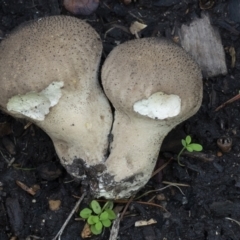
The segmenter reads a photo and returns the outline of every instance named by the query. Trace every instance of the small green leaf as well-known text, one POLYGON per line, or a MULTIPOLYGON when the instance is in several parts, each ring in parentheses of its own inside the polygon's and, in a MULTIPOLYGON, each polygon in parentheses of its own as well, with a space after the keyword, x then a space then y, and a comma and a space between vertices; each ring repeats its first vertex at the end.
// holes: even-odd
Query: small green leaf
POLYGON ((102 222, 99 222, 95 224, 95 226, 96 230, 101 231, 102 231, 103 226, 102 222))
POLYGON ((107 201, 104 206, 103 205, 102 211, 106 209, 113 209, 114 203, 113 205, 113 201, 107 201))
POLYGON ((91 225, 90 227, 91 231, 94 235, 98 235, 101 234, 102 230, 97 230, 95 226, 96 225, 91 225))
POLYGON ((186 143, 188 146, 191 142, 191 136, 189 135, 187 135, 185 139, 186 141, 186 143))
POLYGON ((104 220, 102 220, 102 223, 104 227, 110 227, 111 225, 111 221, 108 219, 104 220))
POLYGON ((183 147, 186 147, 187 145, 185 140, 183 138, 181 141, 183 147))
POLYGON ((90 225, 96 224, 95 223, 93 220, 94 215, 93 217, 92 215, 88 217, 90 218, 87 219, 87 223, 90 225))
POLYGON ((190 143, 191 148, 195 151, 202 151, 203 149, 202 145, 196 143, 192 143, 191 145, 190 143))
POLYGON ((192 145, 190 145, 186 147, 187 151, 189 152, 193 152, 193 150, 191 146, 192 145))
POLYGON ((100 220, 104 220, 108 219, 108 215, 107 211, 104 211, 104 212, 100 214, 100 220))
POLYGON ((93 200, 90 204, 90 206, 93 210, 95 214, 100 214, 102 210, 101 209, 100 205, 99 204, 96 200, 93 200))
POLYGON ((98 216, 92 216, 92 220, 94 223, 98 223, 100 220, 98 216))
POLYGON ((85 219, 86 219, 91 215, 92 211, 92 210, 88 208, 84 208, 80 213, 80 217, 81 217, 85 219))
POLYGON ((114 211, 109 209, 106 210, 106 211, 108 214, 108 219, 112 220, 116 219, 116 215, 114 211))

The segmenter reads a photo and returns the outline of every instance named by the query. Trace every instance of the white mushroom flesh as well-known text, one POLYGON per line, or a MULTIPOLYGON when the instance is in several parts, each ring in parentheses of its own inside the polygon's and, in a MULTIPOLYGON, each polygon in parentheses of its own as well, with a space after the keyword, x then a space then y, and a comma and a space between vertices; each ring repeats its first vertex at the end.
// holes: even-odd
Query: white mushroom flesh
POLYGON ((23 95, 17 95, 10 98, 7 104, 7 110, 12 113, 17 115, 17 114, 25 116, 33 120, 43 121, 50 110, 49 109, 57 104, 62 94, 61 89, 65 83, 61 82, 52 82, 47 88, 43 90, 39 93, 34 92, 30 92, 23 95))
POLYGON ((181 100, 178 95, 170 94, 165 94, 162 92, 159 92, 152 94, 149 98, 140 100, 134 103, 133 108, 135 112, 141 114, 139 115, 147 116, 153 119, 165 119, 169 117, 173 117, 178 115, 180 113, 181 107, 181 100))

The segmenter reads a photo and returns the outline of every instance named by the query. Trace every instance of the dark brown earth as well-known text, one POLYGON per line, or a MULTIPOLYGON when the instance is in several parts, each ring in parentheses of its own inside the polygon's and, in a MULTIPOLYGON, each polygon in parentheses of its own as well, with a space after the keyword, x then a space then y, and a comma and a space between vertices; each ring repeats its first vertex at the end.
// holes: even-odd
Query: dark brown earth
MULTIPOLYGON (((86 17, 82 16, 76 16, 85 20, 95 28, 102 38, 104 47, 103 61, 111 50, 118 44, 135 38, 128 30, 132 21, 142 21, 148 26, 140 33, 139 37, 159 36, 173 38, 172 34, 174 27, 189 23, 193 19, 200 16, 202 12, 208 12, 213 25, 219 29, 226 56, 228 75, 204 79, 204 96, 201 108, 196 115, 179 126, 170 133, 166 139, 161 150, 160 159, 166 163, 170 157, 175 157, 181 147, 180 140, 189 134, 197 142, 202 144, 204 149, 201 155, 183 155, 182 160, 186 167, 180 167, 176 161, 171 161, 158 178, 152 179, 138 195, 154 189, 160 189, 168 185, 163 182, 158 183, 160 178, 166 182, 184 184, 189 186, 171 186, 161 191, 144 196, 139 200, 146 202, 155 197, 151 202, 165 207, 167 212, 158 207, 145 205, 134 202, 130 205, 128 214, 121 222, 119 234, 120 240, 240 240, 240 204, 240 101, 236 101, 215 112, 215 108, 239 93, 240 87, 240 5, 238 0, 140 0, 134 1, 127 6, 117 0, 102 0, 94 13, 86 17), (222 153, 217 145, 217 140, 224 137, 233 141, 231 152, 222 153), (154 218, 157 224, 146 227, 135 228, 134 224, 136 220, 154 218), (231 57, 228 51, 229 47, 234 47, 236 54, 236 65, 231 68, 231 57), (163 199, 158 200, 160 192, 163 199)), ((50 139, 47 135, 35 126, 31 125, 25 129, 26 123, 14 119, 2 113, 0 117, 0 240, 7 240, 16 235, 19 239, 40 239, 49 240, 53 238, 59 230, 74 206, 77 200, 74 196, 81 196, 81 183, 74 181, 61 166, 50 139), (29 186, 40 185, 35 197, 24 191, 15 182, 20 181, 29 186), (61 200, 61 208, 54 212, 49 209, 49 200, 61 200)), ((51 15, 72 15, 63 8, 62 1, 52 0, 0 0, 0 38, 25 21, 51 15)), ((62 236, 61 240, 76 240, 81 239, 80 234, 85 222, 77 220, 77 212, 69 223, 62 236)), ((105 230, 101 236, 94 237, 94 239, 109 239, 109 230, 105 230)), ((88 205, 91 200, 86 198, 81 208, 88 205)))

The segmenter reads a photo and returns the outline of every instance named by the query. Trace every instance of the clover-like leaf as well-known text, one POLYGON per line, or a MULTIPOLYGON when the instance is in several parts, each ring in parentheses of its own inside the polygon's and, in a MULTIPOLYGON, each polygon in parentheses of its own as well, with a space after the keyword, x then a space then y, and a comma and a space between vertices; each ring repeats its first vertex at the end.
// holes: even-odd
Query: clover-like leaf
POLYGON ((181 141, 183 147, 186 147, 187 145, 186 141, 183 139, 181 141))
POLYGON ((116 219, 116 215, 114 211, 110 209, 106 209, 106 211, 108 214, 108 219, 112 220, 116 219))
POLYGON ((88 208, 84 208, 80 213, 80 217, 84 218, 85 219, 89 218, 90 214, 91 216, 92 210, 88 208))
POLYGON ((101 221, 104 227, 110 227, 111 225, 111 221, 108 219, 104 220, 101 221))
POLYGON ((193 152, 193 147, 192 149, 191 145, 187 146, 186 147, 187 151, 189 152, 193 152))
POLYGON ((92 200, 94 201, 91 201, 90 206, 94 212, 96 214, 100 214, 102 210, 99 204, 96 200, 92 200))
POLYGON ((187 135, 185 139, 187 145, 189 145, 191 142, 191 136, 189 135, 187 135))
POLYGON ((90 225, 92 225, 96 223, 93 221, 93 217, 95 216, 92 215, 88 217, 90 218, 87 219, 87 223, 90 225))
POLYGON ((108 212, 106 211, 105 211, 100 214, 100 218, 101 222, 103 220, 105 220, 109 218, 108 216, 108 212))
POLYGON ((113 205, 113 201, 107 201, 104 206, 103 205, 102 211, 106 209, 113 209, 114 203, 113 205))
POLYGON ((190 147, 195 151, 202 151, 203 148, 202 145, 196 143, 192 143, 191 145, 190 143, 190 147))
POLYGON ((101 230, 97 230, 95 226, 96 225, 91 225, 90 227, 91 231, 94 235, 99 235, 100 233, 101 235, 102 229, 101 230))
POLYGON ((95 224, 95 226, 96 230, 101 231, 102 231, 103 226, 102 222, 99 221, 99 222, 95 224))
POLYGON ((92 216, 92 220, 94 223, 98 223, 100 221, 99 216, 92 216))

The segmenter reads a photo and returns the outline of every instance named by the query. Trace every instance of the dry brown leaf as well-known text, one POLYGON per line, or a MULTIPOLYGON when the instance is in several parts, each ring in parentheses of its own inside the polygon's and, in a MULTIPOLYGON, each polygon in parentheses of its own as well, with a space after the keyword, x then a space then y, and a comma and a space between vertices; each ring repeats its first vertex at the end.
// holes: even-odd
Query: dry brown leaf
POLYGON ((157 223, 157 221, 153 219, 151 219, 147 221, 145 220, 136 221, 135 223, 135 227, 145 226, 155 224, 157 223))
POLYGON ((230 46, 232 47, 229 47, 229 53, 231 57, 231 68, 234 68, 236 63, 236 52, 234 48, 235 47, 230 46))
POLYGON ((11 124, 10 124, 6 122, 2 122, 4 123, 0 123, 0 137, 1 137, 11 134, 12 132, 11 124))
POLYGON ((137 21, 136 21, 132 23, 129 29, 132 34, 135 35, 136 35, 137 38, 139 36, 136 34, 142 30, 148 26, 137 21))
POLYGON ((86 223, 81 233, 81 236, 84 240, 86 238, 90 238, 92 235, 92 233, 90 229, 90 225, 87 223, 86 223))

